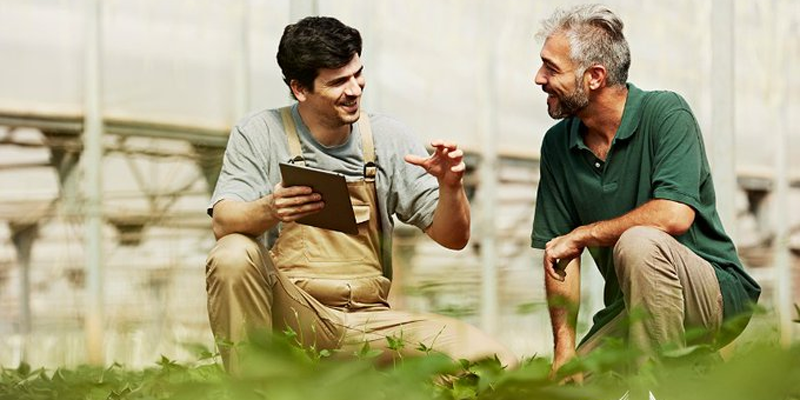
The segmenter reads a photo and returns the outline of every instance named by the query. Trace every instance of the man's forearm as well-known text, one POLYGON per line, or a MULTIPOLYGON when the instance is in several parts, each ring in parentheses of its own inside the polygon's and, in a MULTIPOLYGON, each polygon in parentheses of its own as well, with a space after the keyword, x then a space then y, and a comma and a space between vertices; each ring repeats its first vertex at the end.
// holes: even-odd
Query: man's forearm
POLYGON ((433 222, 427 230, 428 235, 438 243, 445 247, 458 250, 464 248, 468 242, 470 237, 470 207, 462 184, 455 186, 440 186, 439 192, 440 196, 434 215, 433 222))
POLYGON ((269 195, 257 200, 250 202, 244 202, 232 200, 222 200, 214 206, 212 228, 216 238, 218 239, 228 234, 235 233, 239 233, 251 236, 257 236, 270 229, 278 223, 277 219, 271 217, 272 215, 268 208, 270 203, 269 195))
POLYGON ((574 258, 567 266, 565 270, 566 275, 564 281, 558 281, 545 274, 545 286, 548 305, 553 331, 555 356, 567 352, 574 352, 576 340, 575 330, 580 301, 580 258, 574 258))
POLYGON ((619 217, 610 220, 600 221, 580 227, 573 231, 581 247, 598 246, 613 246, 625 231, 635 226, 650 226, 663 231, 673 236, 678 236, 686 232, 692 225, 694 218, 694 210, 689 206, 669 200, 654 199, 619 217))

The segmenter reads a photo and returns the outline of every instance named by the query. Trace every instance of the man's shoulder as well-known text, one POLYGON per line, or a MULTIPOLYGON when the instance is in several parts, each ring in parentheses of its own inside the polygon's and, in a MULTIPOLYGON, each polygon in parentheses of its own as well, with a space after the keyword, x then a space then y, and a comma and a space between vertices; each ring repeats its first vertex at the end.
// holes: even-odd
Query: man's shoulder
POLYGON ((646 91, 645 94, 643 105, 645 112, 666 112, 678 110, 685 110, 691 112, 689 105, 683 96, 676 92, 667 90, 654 90, 652 91, 646 91))

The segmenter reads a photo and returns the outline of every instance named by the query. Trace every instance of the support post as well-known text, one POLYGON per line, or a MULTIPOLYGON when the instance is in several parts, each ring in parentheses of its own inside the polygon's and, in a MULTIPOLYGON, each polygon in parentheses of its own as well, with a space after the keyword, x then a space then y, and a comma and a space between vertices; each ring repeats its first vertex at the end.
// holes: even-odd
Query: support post
POLYGON ((497 263, 498 257, 496 237, 496 217, 498 168, 497 155, 497 133, 498 135, 496 89, 497 85, 496 70, 496 44, 494 40, 494 25, 492 21, 493 13, 489 12, 492 6, 491 1, 485 0, 483 6, 485 10, 484 17, 483 72, 479 78, 479 85, 484 88, 480 91, 480 108, 482 112, 480 131, 480 139, 482 151, 479 169, 479 183, 478 192, 480 208, 478 223, 481 245, 481 298, 480 321, 481 328, 489 334, 495 334, 498 323, 498 280, 497 263))
MULTIPOLYGON (((774 131, 776 138, 774 157, 775 179, 774 191, 775 225, 775 238, 773 242, 774 277, 775 281, 774 301, 779 320, 781 343, 788 347, 791 343, 794 329, 793 316, 794 312, 793 303, 793 280, 789 247, 790 230, 789 225, 789 219, 790 211, 788 199, 789 184, 788 173, 788 159, 787 155, 789 141, 787 129, 788 117, 787 94, 784 83, 775 78, 770 89, 773 107, 770 109, 775 110, 774 121, 774 131)), ((773 56, 771 72, 777 77, 785 71, 784 65, 785 61, 784 55, 785 45, 779 0, 772 0, 772 28, 774 48, 772 52, 773 56)))
POLYGON ((32 247, 38 235, 38 223, 34 222, 30 223, 17 223, 11 222, 9 226, 11 233, 11 238, 17 254, 17 260, 20 271, 20 308, 19 327, 18 332, 22 335, 23 339, 22 353, 21 360, 25 362, 27 355, 28 338, 32 330, 32 315, 30 301, 31 296, 30 265, 32 247))
POLYGON ((85 265, 88 279, 87 294, 85 298, 85 325, 88 363, 95 365, 104 365, 104 312, 102 232, 102 177, 101 173, 103 125, 101 103, 101 84, 102 80, 101 55, 101 42, 102 0, 88 0, 86 4, 84 82, 84 130, 83 135, 84 145, 83 166, 86 197, 85 220, 85 265))
POLYGON ((712 98, 712 119, 711 123, 712 153, 712 174, 718 201, 717 208, 725 230, 735 243, 737 236, 737 222, 735 204, 737 184, 736 179, 736 158, 734 116, 734 73, 733 48, 734 5, 732 0, 713 0, 711 16, 712 21, 712 57, 711 70, 714 76, 711 80, 712 98))

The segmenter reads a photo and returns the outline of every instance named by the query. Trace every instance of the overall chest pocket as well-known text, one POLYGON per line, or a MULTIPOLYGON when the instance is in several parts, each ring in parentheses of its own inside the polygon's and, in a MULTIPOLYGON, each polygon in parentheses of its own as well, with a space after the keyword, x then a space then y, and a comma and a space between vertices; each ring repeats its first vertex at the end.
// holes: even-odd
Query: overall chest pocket
POLYGON ((361 261, 367 259, 373 253, 368 241, 369 229, 369 223, 372 217, 369 205, 365 204, 354 204, 353 207, 359 234, 353 235, 340 232, 303 225, 302 229, 303 251, 305 256, 309 261, 317 263, 333 263, 361 261))

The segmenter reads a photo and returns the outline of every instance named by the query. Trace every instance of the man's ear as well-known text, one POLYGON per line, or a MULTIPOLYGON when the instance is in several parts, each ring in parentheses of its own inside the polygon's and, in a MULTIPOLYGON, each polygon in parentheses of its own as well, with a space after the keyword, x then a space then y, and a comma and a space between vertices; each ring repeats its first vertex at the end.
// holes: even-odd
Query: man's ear
POLYGON ((308 90, 303 86, 301 85, 299 81, 292 79, 289 84, 289 85, 296 99, 300 102, 306 101, 306 94, 308 90))
POLYGON ((602 88, 606 86, 607 71, 605 67, 602 65, 595 64, 597 65, 593 65, 586 70, 588 79, 588 85, 590 90, 597 90, 602 88))

